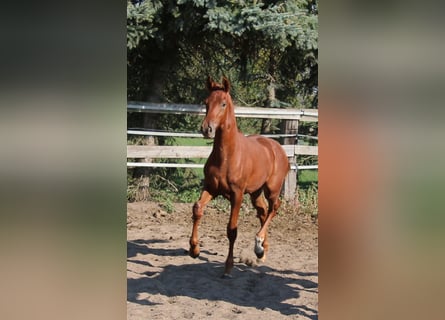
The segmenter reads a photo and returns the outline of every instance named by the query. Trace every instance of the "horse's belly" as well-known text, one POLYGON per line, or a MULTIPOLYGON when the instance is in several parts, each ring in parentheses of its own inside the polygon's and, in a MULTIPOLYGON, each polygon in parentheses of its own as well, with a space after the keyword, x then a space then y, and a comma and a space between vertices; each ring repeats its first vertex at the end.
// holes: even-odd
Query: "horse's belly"
POLYGON ((251 193, 256 191, 263 187, 267 179, 267 176, 265 175, 257 175, 256 174, 255 179, 249 179, 249 180, 246 186, 246 193, 251 193))

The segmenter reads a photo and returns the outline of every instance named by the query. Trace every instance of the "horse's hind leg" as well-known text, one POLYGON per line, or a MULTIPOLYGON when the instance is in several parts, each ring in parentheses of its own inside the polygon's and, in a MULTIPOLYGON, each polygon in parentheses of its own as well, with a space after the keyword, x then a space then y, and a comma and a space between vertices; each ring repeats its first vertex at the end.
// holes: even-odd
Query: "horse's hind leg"
POLYGON ((272 194, 266 187, 265 194, 268 200, 269 207, 268 208, 268 213, 266 218, 259 232, 257 233, 255 241, 255 253, 259 259, 263 258, 264 252, 268 249, 267 236, 267 230, 270 223, 273 218, 274 218, 281 203, 279 199, 280 188, 276 189, 272 194))
POLYGON ((204 189, 201 194, 200 199, 194 204, 193 209, 193 225, 192 234, 190 240, 190 249, 189 253, 191 257, 195 258, 199 256, 200 253, 198 237, 198 227, 201 219, 203 215, 204 208, 207 204, 213 197, 208 191, 204 189))
MULTIPOLYGON (((257 216, 260 220, 261 228, 263 227, 266 221, 268 213, 268 208, 264 198, 262 194, 262 189, 261 189, 251 194, 251 201, 253 205, 257 211, 257 216)), ((256 238, 254 251, 258 259, 264 261, 266 257, 266 253, 268 249, 267 232, 264 237, 264 239, 260 239, 256 238)))

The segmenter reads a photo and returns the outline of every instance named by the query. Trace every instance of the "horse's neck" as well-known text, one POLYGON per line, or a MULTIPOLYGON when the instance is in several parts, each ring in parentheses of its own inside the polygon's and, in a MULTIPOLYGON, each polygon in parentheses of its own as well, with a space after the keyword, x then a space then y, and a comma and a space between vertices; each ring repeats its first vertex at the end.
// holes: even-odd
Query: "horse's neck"
POLYGON ((233 154, 238 143, 239 134, 237 124, 235 118, 233 118, 233 121, 225 124, 224 128, 218 131, 215 137, 213 149, 216 151, 224 158, 230 157, 233 154))

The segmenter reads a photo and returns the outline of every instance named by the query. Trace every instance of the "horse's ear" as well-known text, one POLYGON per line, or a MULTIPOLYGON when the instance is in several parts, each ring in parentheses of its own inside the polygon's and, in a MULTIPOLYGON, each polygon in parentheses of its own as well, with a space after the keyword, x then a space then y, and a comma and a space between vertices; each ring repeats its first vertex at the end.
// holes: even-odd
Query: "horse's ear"
POLYGON ((223 85, 224 91, 228 93, 230 90, 230 83, 228 79, 224 76, 223 77, 222 83, 223 85))
POLYGON ((208 76, 206 83, 206 88, 207 86, 208 91, 211 91, 213 87, 214 82, 212 78, 210 77, 212 76, 208 76))

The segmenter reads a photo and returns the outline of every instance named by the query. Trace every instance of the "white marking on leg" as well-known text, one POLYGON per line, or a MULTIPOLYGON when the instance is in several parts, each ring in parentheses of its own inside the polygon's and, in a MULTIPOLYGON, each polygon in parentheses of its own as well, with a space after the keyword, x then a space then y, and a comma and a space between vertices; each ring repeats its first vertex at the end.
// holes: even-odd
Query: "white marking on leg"
POLYGON ((264 248, 262 244, 263 244, 264 240, 265 239, 257 236, 255 239, 255 248, 254 250, 256 255, 258 256, 262 256, 264 253, 264 248))

